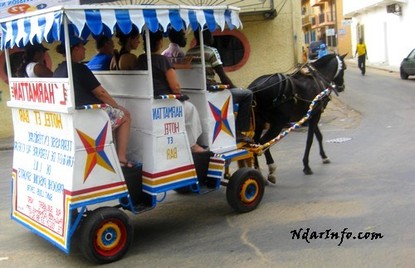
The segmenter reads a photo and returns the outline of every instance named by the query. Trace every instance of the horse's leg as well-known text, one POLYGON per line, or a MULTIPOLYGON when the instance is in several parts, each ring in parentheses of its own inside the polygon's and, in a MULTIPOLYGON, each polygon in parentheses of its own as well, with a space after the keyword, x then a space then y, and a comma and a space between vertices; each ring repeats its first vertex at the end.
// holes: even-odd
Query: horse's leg
MULTIPOLYGON (((264 118, 258 113, 255 116, 255 127, 253 139, 257 145, 260 141, 260 139, 266 122, 264 118)), ((254 157, 254 167, 260 171, 259 160, 258 162, 258 157, 256 154, 254 157)))
MULTIPOLYGON (((266 159, 266 163, 268 167, 269 174, 267 180, 273 184, 275 184, 277 180, 276 173, 277 166, 274 162, 273 158, 269 149, 268 149, 264 151, 264 155, 266 159)), ((282 128, 283 127, 274 123, 271 123, 268 130, 266 132, 261 138, 260 140, 260 144, 263 144, 273 139, 281 132, 282 128)))
POLYGON ((315 135, 317 140, 318 140, 319 145, 320 155, 322 159, 324 164, 326 164, 330 163, 330 159, 327 156, 324 150, 323 145, 323 137, 321 132, 317 124, 315 131, 315 135))
POLYGON ((317 126, 321 116, 321 112, 318 112, 312 116, 309 121, 307 136, 306 146, 303 158, 303 166, 304 166, 303 170, 304 174, 309 175, 313 174, 313 173, 309 165, 309 155, 310 151, 313 141, 314 134, 316 131, 317 126))

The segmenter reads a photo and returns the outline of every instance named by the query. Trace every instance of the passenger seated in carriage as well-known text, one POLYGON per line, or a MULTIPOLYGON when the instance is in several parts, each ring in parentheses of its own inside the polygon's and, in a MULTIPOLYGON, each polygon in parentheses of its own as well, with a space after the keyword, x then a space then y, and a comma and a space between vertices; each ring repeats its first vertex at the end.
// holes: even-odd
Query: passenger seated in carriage
POLYGON ((164 50, 161 54, 169 58, 170 61, 175 69, 188 69, 192 68, 191 62, 192 58, 185 56, 185 52, 182 48, 186 47, 187 41, 186 34, 184 30, 177 31, 170 27, 168 34, 169 39, 170 43, 167 49, 164 50))
MULTIPOLYGON (((154 95, 181 94, 181 88, 176 76, 175 70, 174 69, 168 58, 160 54, 163 44, 163 33, 160 31, 154 33, 150 32, 150 45, 152 66, 154 95)), ((204 148, 197 144, 197 140, 202 133, 202 128, 199 115, 197 110, 192 103, 184 100, 183 104, 185 112, 185 123, 188 139, 191 146, 191 151, 195 153, 206 152, 204 148)), ((147 61, 147 54, 143 54, 138 57, 136 68, 139 70, 148 70, 147 61)), ((144 38, 144 48, 146 48, 145 35, 144 38)))
POLYGON ((52 77, 53 73, 45 64, 45 54, 48 49, 43 46, 44 45, 37 43, 32 44, 28 44, 24 49, 23 60, 16 73, 16 77, 52 77))
POLYGON ((130 32, 131 33, 125 34, 120 30, 116 30, 116 36, 119 40, 118 42, 121 47, 119 53, 114 53, 114 57, 111 61, 110 68, 112 70, 134 70, 137 58, 131 51, 137 49, 140 42, 140 35, 138 29, 134 26, 130 32))
POLYGON ((93 57, 91 59, 87 64, 90 70, 94 71, 109 70, 110 70, 110 66, 114 53, 119 53, 114 50, 114 43, 111 37, 109 37, 103 34, 102 34, 97 37, 96 38, 95 43, 96 41, 96 46, 97 54, 93 57))
MULTIPOLYGON (((73 80, 76 106, 79 106, 93 104, 107 104, 104 110, 108 113, 111 123, 112 130, 115 130, 117 153, 121 167, 133 167, 133 163, 128 161, 126 155, 127 147, 130 131, 130 124, 131 120, 129 111, 125 108, 117 104, 117 103, 100 84, 90 69, 85 65, 81 63, 85 58, 85 49, 84 45, 86 41, 76 36, 72 35, 70 38, 70 43, 72 67, 73 80)), ((67 63, 66 60, 60 64, 59 64, 52 77, 68 77, 67 63)), ((64 41, 56 47, 56 51, 65 57, 66 55, 64 41)))
MULTIPOLYGON (((236 141, 239 142, 253 143, 254 141, 250 138, 242 134, 242 133, 250 130, 250 117, 253 95, 251 91, 249 90, 236 87, 227 75, 224 70, 220 55, 217 49, 213 47, 214 40, 210 31, 206 29, 202 31, 203 33, 205 60, 206 74, 207 86, 219 84, 215 79, 215 73, 219 76, 221 83, 231 86, 229 89, 232 95, 233 103, 238 103, 238 112, 235 124, 236 124, 236 141)), ((186 55, 192 57, 192 63, 201 64, 199 31, 194 31, 194 36, 196 40, 196 46, 187 51, 186 55)))

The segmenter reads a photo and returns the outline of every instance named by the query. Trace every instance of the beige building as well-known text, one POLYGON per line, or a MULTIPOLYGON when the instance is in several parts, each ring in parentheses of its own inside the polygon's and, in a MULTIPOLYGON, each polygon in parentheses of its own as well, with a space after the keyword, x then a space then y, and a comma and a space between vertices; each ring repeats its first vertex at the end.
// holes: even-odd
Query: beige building
MULTIPOLYGON (((304 35, 302 31, 301 14, 301 2, 294 0, 246 0, 237 3, 241 9, 240 17, 243 24, 243 29, 215 33, 216 37, 223 38, 222 44, 230 40, 239 40, 235 50, 234 48, 228 50, 229 58, 240 57, 236 60, 230 60, 229 66, 226 67, 229 75, 236 85, 243 87, 247 87, 256 78, 264 74, 280 72, 287 72, 297 64, 302 61, 302 55, 301 51, 304 44, 304 35)), ((0 51, 0 88, 3 92, 0 104, 0 119, 1 125, 0 134, 0 138, 8 137, 13 135, 13 129, 11 123, 11 112, 5 103, 9 98, 9 92, 5 74, 4 52, 0 51)), ((56 44, 51 45, 45 44, 46 47, 51 48, 48 52, 49 56, 49 64, 53 71, 63 59, 61 55, 57 54, 54 49, 56 44)), ((95 53, 94 42, 92 41, 87 44, 87 60, 95 53)), ((193 36, 189 35, 188 40, 190 45, 193 36)), ((136 51, 137 55, 142 53, 142 50, 136 51)), ((231 3, 236 1, 224 1, 231 3)), ((220 3, 223 5, 229 3, 220 3)), ((166 47, 168 41, 166 38, 166 47)), ((134 1, 138 3, 141 1, 134 1)))
POLYGON ((351 48, 351 37, 350 20, 345 20, 343 17, 343 0, 302 0, 301 3, 302 28, 304 33, 304 40, 307 47, 313 41, 321 40, 325 42, 331 51, 341 54, 349 53, 349 57, 352 57, 351 48))

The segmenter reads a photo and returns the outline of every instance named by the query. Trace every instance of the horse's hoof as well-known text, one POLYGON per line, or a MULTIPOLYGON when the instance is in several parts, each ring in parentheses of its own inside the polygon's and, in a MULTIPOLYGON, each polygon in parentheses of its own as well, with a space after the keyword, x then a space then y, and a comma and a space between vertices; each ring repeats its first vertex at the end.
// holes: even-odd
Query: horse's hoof
POLYGON ((277 167, 277 166, 274 162, 273 164, 269 164, 268 167, 269 173, 274 173, 276 171, 277 167))
POLYGON ((275 185, 277 180, 277 177, 274 175, 268 175, 268 178, 267 179, 270 183, 275 185))
POLYGON ((303 171, 305 175, 312 175, 313 173, 311 169, 309 168, 304 168, 303 171))
POLYGON ((327 158, 325 158, 322 160, 323 164, 327 164, 332 162, 330 160, 327 156, 327 158))

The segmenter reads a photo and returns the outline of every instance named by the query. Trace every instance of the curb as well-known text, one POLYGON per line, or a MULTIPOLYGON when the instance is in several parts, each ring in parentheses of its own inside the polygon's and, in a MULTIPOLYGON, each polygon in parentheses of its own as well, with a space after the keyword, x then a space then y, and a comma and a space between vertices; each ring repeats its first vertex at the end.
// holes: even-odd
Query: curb
MULTIPOLYGON (((366 67, 369 68, 386 71, 394 73, 399 73, 399 67, 378 64, 378 65, 367 62, 366 63, 366 67)), ((346 64, 357 68, 357 64, 356 59, 352 58, 348 58, 350 59, 345 59, 346 64)))

